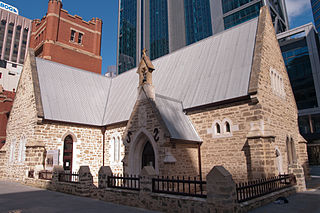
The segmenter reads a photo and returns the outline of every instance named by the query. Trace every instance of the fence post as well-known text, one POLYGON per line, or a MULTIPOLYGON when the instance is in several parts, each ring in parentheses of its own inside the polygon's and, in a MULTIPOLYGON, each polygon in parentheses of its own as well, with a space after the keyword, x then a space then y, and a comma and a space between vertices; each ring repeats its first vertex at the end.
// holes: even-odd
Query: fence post
POLYGON ((86 197, 90 196, 91 190, 93 187, 93 177, 90 171, 90 170, 89 166, 80 166, 80 168, 78 172, 79 176, 79 184, 77 184, 76 191, 76 193, 80 195, 81 196, 86 196, 86 197))
POLYGON ((34 169, 34 177, 35 179, 39 179, 39 172, 43 170, 44 170, 44 169, 43 165, 36 165, 34 169))
POLYGON ((140 173, 140 195, 149 195, 152 191, 152 179, 156 177, 156 173, 153 167, 151 166, 145 166, 140 173))
POLYGON ((303 168, 299 163, 296 163, 288 166, 288 170, 289 174, 294 174, 296 178, 297 185, 295 187, 298 192, 305 191, 306 189, 305 176, 303 168))
POLYGON ((112 176, 112 174, 113 174, 111 169, 110 166, 101 166, 98 173, 98 186, 100 189, 107 188, 107 182, 108 176, 112 176))
POLYGON ((52 176, 52 180, 51 182, 54 190, 57 190, 59 182, 59 174, 63 172, 64 172, 63 166, 56 166, 58 165, 54 166, 52 176))
POLYGON ((207 200, 208 204, 210 204, 215 208, 217 212, 222 212, 227 213, 236 212, 237 205, 236 190, 236 185, 232 178, 232 175, 222 166, 215 166, 208 174, 206 177, 207 185, 207 200))

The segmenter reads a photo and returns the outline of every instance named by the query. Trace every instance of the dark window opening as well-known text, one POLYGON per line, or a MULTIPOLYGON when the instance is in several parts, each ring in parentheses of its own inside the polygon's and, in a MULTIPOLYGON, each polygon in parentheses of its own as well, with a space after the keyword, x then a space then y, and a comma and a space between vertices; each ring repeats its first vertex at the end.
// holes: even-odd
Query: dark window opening
POLYGON ((141 169, 142 168, 146 166, 153 166, 154 169, 155 167, 155 157, 153 148, 150 142, 148 140, 146 144, 144 147, 142 155, 142 165, 141 169))
POLYGON ((75 36, 76 32, 73 30, 71 30, 71 32, 70 41, 74 41, 75 40, 75 36))
POLYGON ((216 128, 216 134, 220 134, 221 132, 220 126, 217 122, 215 126, 216 128))
POLYGON ((230 127, 230 126, 229 122, 227 122, 225 123, 226 127, 226 132, 229 133, 231 132, 230 127))
POLYGON ((78 38, 78 43, 81 44, 82 44, 82 42, 83 34, 81 33, 79 33, 78 38))

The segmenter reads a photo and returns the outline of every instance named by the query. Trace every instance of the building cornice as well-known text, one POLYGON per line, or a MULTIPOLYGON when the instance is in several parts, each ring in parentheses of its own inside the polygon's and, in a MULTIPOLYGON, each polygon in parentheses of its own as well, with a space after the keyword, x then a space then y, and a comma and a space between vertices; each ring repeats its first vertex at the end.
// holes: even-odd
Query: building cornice
POLYGON ((62 17, 60 17, 56 14, 52 13, 48 13, 50 14, 47 14, 47 17, 53 16, 51 17, 56 17, 63 21, 78 27, 93 33, 101 35, 101 32, 93 30, 89 28, 85 27, 73 22, 66 19, 62 17))

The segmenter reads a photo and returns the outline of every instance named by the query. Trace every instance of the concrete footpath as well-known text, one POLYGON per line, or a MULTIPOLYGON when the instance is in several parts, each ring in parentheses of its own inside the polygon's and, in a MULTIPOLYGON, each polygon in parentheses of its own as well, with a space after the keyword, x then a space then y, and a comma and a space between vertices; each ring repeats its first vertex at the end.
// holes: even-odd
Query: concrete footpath
POLYGON ((288 203, 280 204, 271 203, 262 207, 261 207, 249 212, 252 213, 320 213, 320 166, 311 166, 310 171, 311 179, 307 181, 307 191, 295 194, 288 197, 287 198, 289 202, 288 203))
POLYGON ((125 213, 129 212, 132 213, 153 212, 153 211, 125 206, 101 201, 93 199, 81 197, 50 191, 27 186, 14 182, 0 181, 0 213, 54 213, 63 212, 96 213, 100 212, 121 213, 125 213))

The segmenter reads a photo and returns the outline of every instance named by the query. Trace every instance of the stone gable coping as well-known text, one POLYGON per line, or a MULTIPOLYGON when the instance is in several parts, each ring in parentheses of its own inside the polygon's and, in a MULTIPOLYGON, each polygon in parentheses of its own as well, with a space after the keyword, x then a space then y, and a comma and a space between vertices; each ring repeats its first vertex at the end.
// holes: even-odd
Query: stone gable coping
POLYGON ((31 71, 35 97, 37 113, 37 116, 41 118, 44 118, 44 114, 42 102, 41 97, 41 93, 37 68, 34 51, 32 48, 29 48, 27 57, 29 58, 30 62, 31 71))

